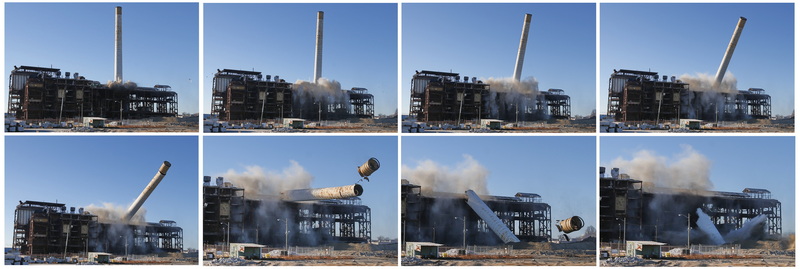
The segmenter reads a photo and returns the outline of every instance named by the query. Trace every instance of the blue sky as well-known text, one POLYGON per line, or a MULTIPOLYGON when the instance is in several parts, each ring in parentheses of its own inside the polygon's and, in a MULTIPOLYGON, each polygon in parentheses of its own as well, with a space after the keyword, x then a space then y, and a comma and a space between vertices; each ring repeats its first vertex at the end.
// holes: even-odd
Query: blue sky
POLYGON ((149 223, 161 220, 174 220, 184 231, 184 248, 198 248, 198 143, 197 137, 171 136, 116 136, 112 137, 90 136, 6 136, 5 141, 5 229, 6 247, 11 245, 14 209, 19 202, 27 200, 64 203, 68 207, 85 207, 91 204, 113 203, 126 209, 137 197, 157 172, 163 161, 169 161, 172 165, 164 178, 142 207, 147 210, 146 219, 149 223))
POLYGON ((362 136, 350 137, 338 136, 288 137, 266 136, 254 137, 213 136, 204 138, 204 176, 219 177, 231 170, 241 174, 250 166, 259 166, 265 171, 281 173, 295 161, 314 177, 311 188, 334 187, 355 184, 360 178, 356 168, 372 157, 377 158, 381 165, 380 169, 372 174, 369 182, 361 181, 364 191, 361 197, 363 204, 371 207, 372 227, 372 240, 382 236, 397 238, 398 185, 397 176, 397 137, 389 136, 362 136))
MULTIPOLYGON (((710 160, 710 180, 713 184, 713 190, 717 191, 740 192, 746 188, 763 188, 771 191, 773 198, 779 200, 782 204, 783 234, 793 233, 795 228, 795 137, 690 137, 600 137, 600 165, 610 169, 612 160, 619 158, 629 160, 633 158, 633 154, 642 150, 648 150, 667 158, 669 162, 673 162, 680 158, 686 144, 710 160)), ((620 173, 627 173, 621 169, 620 173)))
POLYGON ((217 69, 255 70, 273 76, 277 75, 288 82, 313 80, 317 11, 324 11, 322 77, 339 81, 343 89, 358 87, 366 88, 375 96, 375 114, 393 114, 397 107, 397 4, 265 4, 204 4, 204 51, 203 94, 208 101, 203 104, 204 110, 209 114, 212 81, 217 69))
POLYGON ((533 76, 538 79, 540 91, 555 88, 562 89, 571 97, 572 115, 588 115, 595 107, 595 68, 596 50, 595 3, 561 4, 459 4, 403 4, 402 46, 402 113, 407 114, 409 109, 410 83, 415 70, 450 71, 466 76, 482 78, 510 78, 513 74, 525 12, 533 15, 521 78, 533 76))
MULTIPOLYGON (((596 186, 595 137, 555 137, 547 136, 525 137, 411 137, 407 136, 402 138, 402 165, 413 168, 421 161, 431 160, 441 165, 453 168, 463 162, 465 153, 470 156, 489 171, 487 182, 489 194, 499 196, 513 196, 518 192, 536 193, 542 196, 542 201, 551 205, 553 220, 560 220, 576 215, 583 218, 587 226, 591 225, 596 227, 596 186)), ((559 236, 554 221, 552 231, 554 237, 559 236)), ((584 230, 577 232, 581 236, 584 230)))
POLYGON ((715 75, 740 16, 748 18, 728 68, 738 80, 738 89, 763 88, 772 98, 772 115, 790 115, 794 108, 794 3, 766 4, 600 4, 600 106, 598 110, 603 113, 607 110, 608 78, 614 69, 650 70, 667 76, 687 74, 705 73, 715 75))
MULTIPOLYGON (((115 6, 122 6, 123 42, 123 80, 136 82, 140 86, 151 87, 157 84, 168 84, 178 93, 179 112, 198 113, 199 30, 198 3, 127 3, 123 4, 93 3, 6 3, 5 8, 5 75, 9 74, 13 67, 23 65, 59 68, 62 72, 79 73, 88 79, 106 83, 114 78, 114 28, 115 6)), ((4 90, 8 88, 8 80, 3 79, 4 90)))

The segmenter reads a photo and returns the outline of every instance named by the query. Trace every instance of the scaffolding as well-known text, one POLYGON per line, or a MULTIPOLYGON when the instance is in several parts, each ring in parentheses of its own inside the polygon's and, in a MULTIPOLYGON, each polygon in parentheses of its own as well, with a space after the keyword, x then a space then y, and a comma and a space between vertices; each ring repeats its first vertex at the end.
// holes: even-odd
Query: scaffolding
MULTIPOLYGON (((460 245, 465 243, 469 245, 493 245, 502 244, 501 240, 475 212, 471 210, 465 202, 466 196, 462 194, 444 193, 422 194, 420 186, 404 181, 401 187, 401 216, 402 238, 403 243, 408 242, 432 242, 450 245, 460 245)), ((542 202, 540 195, 527 193, 518 193, 514 197, 494 196, 481 196, 482 200, 513 233, 520 240, 526 242, 548 242, 551 237, 551 209, 549 205, 542 202)))
POLYGON ((178 115, 178 95, 167 85, 156 85, 152 87, 139 87, 134 84, 118 84, 104 85, 97 81, 88 80, 76 73, 65 72, 63 77, 60 69, 28 66, 15 66, 9 77, 9 89, 8 112, 15 114, 18 119, 27 120, 44 120, 59 121, 69 119, 80 119, 84 117, 95 117, 137 119, 153 117, 173 117, 178 115))

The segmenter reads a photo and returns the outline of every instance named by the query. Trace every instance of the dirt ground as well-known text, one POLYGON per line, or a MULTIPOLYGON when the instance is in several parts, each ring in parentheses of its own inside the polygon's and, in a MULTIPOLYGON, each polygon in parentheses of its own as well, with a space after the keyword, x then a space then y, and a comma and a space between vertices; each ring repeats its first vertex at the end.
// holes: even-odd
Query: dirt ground
POLYGON ((644 259, 633 257, 619 257, 600 261, 600 266, 613 267, 711 267, 795 267, 795 240, 794 235, 790 235, 779 241, 775 240, 769 240, 757 241, 752 244, 747 244, 752 248, 741 249, 739 255, 743 258, 717 259, 644 259))
POLYGON ((226 259, 206 260, 202 261, 204 266, 398 266, 397 254, 397 250, 335 250, 331 256, 321 257, 308 257, 307 259, 300 257, 293 257, 285 259, 246 260, 238 259, 226 259))
POLYGON ((522 125, 527 127, 515 127, 505 128, 498 130, 479 129, 467 130, 462 130, 442 129, 436 130, 432 129, 424 130, 423 133, 593 133, 597 132, 595 119, 590 119, 586 120, 554 120, 547 122, 523 123, 522 125))
POLYGON ((350 259, 330 260, 294 260, 290 261, 278 260, 263 260, 249 261, 243 264, 215 264, 211 261, 204 261, 203 266, 229 266, 233 265, 242 266, 397 266, 398 263, 396 258, 379 258, 371 257, 367 258, 361 257, 355 257, 350 259))
POLYGON ((112 133, 153 132, 200 132, 198 116, 190 116, 188 117, 160 117, 137 120, 125 120, 122 126, 111 125, 101 128, 78 127, 68 128, 26 128, 23 133, 39 133, 62 132, 90 132, 112 133))
POLYGON ((617 263, 601 261, 600 266, 623 267, 705 267, 795 267, 795 259, 794 255, 766 255, 760 258, 742 259, 715 259, 693 260, 681 260, 651 259, 628 263, 617 263))
POLYGON ((725 122, 714 128, 704 128, 700 130, 622 130, 621 133, 790 133, 794 132, 794 119, 770 120, 762 119, 764 120, 752 120, 737 122, 725 122))
POLYGON ((536 242, 520 243, 514 244, 513 249, 509 255, 502 257, 473 258, 467 257, 462 257, 431 259, 424 259, 405 257, 401 258, 401 265, 406 266, 597 266, 595 246, 595 240, 589 240, 587 241, 564 244, 560 244, 541 242, 536 242))

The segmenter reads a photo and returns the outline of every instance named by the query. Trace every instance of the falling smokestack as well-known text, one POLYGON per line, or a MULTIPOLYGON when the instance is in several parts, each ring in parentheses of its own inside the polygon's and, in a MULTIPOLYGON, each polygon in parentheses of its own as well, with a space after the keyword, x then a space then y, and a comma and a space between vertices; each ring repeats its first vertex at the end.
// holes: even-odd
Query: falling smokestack
POLYGON ((318 11, 317 16, 316 45, 315 47, 316 51, 315 55, 314 76, 314 83, 317 83, 321 76, 322 64, 322 52, 323 30, 323 23, 324 11, 318 11))
POLYGON ((306 201, 317 200, 340 199, 361 196, 363 193, 363 187, 357 183, 353 185, 350 185, 338 187, 323 188, 315 189, 302 189, 285 191, 281 193, 281 199, 285 201, 306 201))
POLYGON ((529 29, 532 16, 531 14, 525 14, 523 27, 516 61, 516 65, 514 70, 513 81, 520 81, 521 74, 527 42, 529 29))
POLYGON ((164 161, 162 165, 156 174, 150 182, 130 207, 127 212, 123 218, 124 222, 129 222, 143 204, 158 185, 165 176, 171 165, 168 161, 164 161))
POLYGON ((715 80, 715 86, 717 86, 721 83, 724 76, 733 53, 737 44, 742 31, 747 19, 743 17, 740 17, 734 32, 725 53, 716 75, 715 80))
POLYGON ((114 78, 115 82, 123 82, 122 73, 122 8, 117 5, 115 15, 115 47, 114 70, 114 78))

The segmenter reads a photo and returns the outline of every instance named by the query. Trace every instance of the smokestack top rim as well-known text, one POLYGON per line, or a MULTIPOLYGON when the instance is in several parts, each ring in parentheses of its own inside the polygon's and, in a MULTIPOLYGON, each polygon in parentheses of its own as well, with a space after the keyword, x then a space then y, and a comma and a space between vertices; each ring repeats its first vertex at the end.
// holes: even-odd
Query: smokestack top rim
POLYGON ((159 173, 160 173, 166 176, 167 172, 171 166, 171 163, 167 161, 164 161, 159 169, 159 173))
POLYGON ((362 186, 359 184, 354 184, 353 186, 354 192, 356 196, 360 196, 362 195, 364 191, 362 186))

